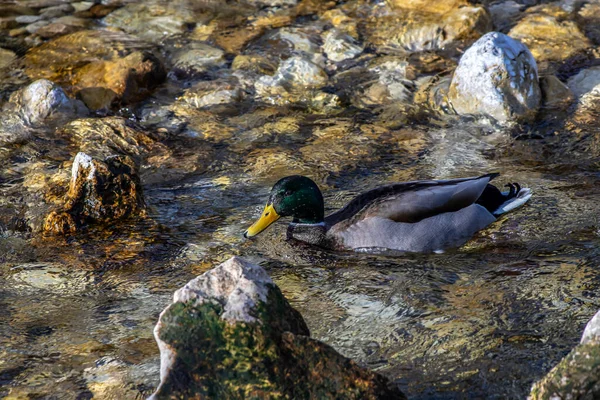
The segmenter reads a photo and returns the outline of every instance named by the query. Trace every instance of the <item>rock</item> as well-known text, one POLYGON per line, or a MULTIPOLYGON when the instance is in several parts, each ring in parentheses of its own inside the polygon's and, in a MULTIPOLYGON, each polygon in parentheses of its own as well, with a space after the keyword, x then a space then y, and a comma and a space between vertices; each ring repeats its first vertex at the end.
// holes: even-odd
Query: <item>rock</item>
POLYGON ((41 79, 32 83, 26 87, 12 94, 9 101, 4 108, 4 112, 12 112, 18 114, 29 126, 35 126, 43 123, 47 123, 49 119, 64 121, 64 120, 87 114, 87 110, 83 104, 77 100, 70 99, 59 86, 48 80, 41 79))
POLYGON ((222 264, 189 282, 175 293, 173 303, 162 312, 154 332, 161 354, 161 383, 150 399, 154 400, 176 398, 286 398, 402 399, 406 397, 396 388, 388 387, 388 381, 379 375, 361 368, 326 345, 308 337, 309 331, 300 314, 292 308, 265 271, 260 267, 234 256, 222 264))
POLYGON ((250 71, 258 74, 267 75, 272 75, 276 72, 277 68, 277 64, 271 62, 268 58, 258 55, 239 55, 234 58, 231 66, 232 70, 239 70, 250 71))
POLYGON ((541 99, 536 62, 526 46, 501 33, 493 32, 485 35, 470 47, 462 57, 452 79, 449 92, 449 99, 455 111, 461 115, 475 115, 490 116, 500 124, 505 125, 532 120, 537 112, 541 99))
POLYGON ((511 37, 520 41, 528 47, 533 55, 538 64, 549 62, 558 62, 563 61, 590 47, 591 43, 580 30, 575 22, 566 20, 564 13, 561 9, 556 10, 552 8, 539 9, 538 7, 528 10, 528 14, 523 17, 516 26, 513 27, 508 34, 511 37))
POLYGON ((294 6, 297 4, 298 0, 248 0, 247 3, 252 5, 256 7, 275 7, 290 6, 294 6))
POLYGON ((26 26, 25 28, 29 33, 34 34, 40 29, 43 27, 44 27, 49 24, 49 22, 44 20, 40 20, 40 21, 35 22, 26 26))
MULTIPOLYGON (((104 30, 85 30, 58 37, 38 47, 32 49, 24 56, 25 72, 31 79, 48 79, 61 85, 68 86, 72 85, 72 80, 78 69, 83 67, 92 62, 118 60, 136 51, 141 51, 149 49, 148 45, 131 36, 121 32, 115 32, 104 30), (87 51, 81 51, 84 47, 87 51)), ((64 20, 61 18, 55 22, 64 20)))
POLYGON ((0 69, 4 68, 10 65, 16 58, 16 54, 12 51, 0 48, 0 69))
POLYGON ((358 85, 353 97, 353 104, 362 107, 367 107, 386 105, 394 103, 399 103, 410 104, 413 99, 413 94, 416 89, 414 82, 407 78, 407 73, 408 63, 394 57, 377 59, 368 66, 367 71, 375 76, 374 82, 369 80, 366 87, 358 85))
POLYGON ((567 85, 576 97, 579 98, 588 93, 594 91, 600 91, 600 67, 592 67, 581 71, 577 74, 569 79, 567 85))
POLYGON ((20 24, 31 24, 36 22, 42 19, 42 17, 38 15, 24 15, 20 16, 17 16, 15 19, 16 22, 20 24))
POLYGON ((544 378, 533 385, 529 400, 579 399, 595 399, 600 398, 600 311, 587 324, 580 343, 549 372, 544 378))
POLYGON ((129 104, 140 100, 147 96, 151 90, 164 81, 166 73, 162 63, 150 52, 135 52, 123 58, 112 61, 98 61, 87 64, 78 70, 72 79, 73 89, 76 93, 84 89, 95 88, 102 88, 114 92, 114 97, 109 96, 106 92, 86 92, 81 97, 91 109, 109 108, 111 103, 116 100, 124 104, 129 104), (99 98, 91 95, 100 94, 99 98))
POLYGON ((396 11, 381 15, 375 14, 367 19, 365 26, 365 33, 367 40, 377 47, 381 52, 387 53, 391 49, 412 52, 449 48, 454 43, 474 40, 492 29, 490 15, 484 7, 474 7, 465 1, 433 2, 428 3, 419 1, 404 2, 399 0, 392 2, 396 11))
POLYGON ((496 31, 506 32, 506 30, 512 27, 517 21, 521 14, 521 11, 526 7, 523 5, 511 0, 495 3, 489 6, 490 15, 496 31))
POLYGON ((223 50, 210 46, 204 43, 195 42, 179 52, 173 58, 173 67, 168 76, 178 79, 186 79, 204 76, 212 70, 220 68, 226 65, 226 61, 223 50))
POLYGON ((72 33, 82 29, 83 28, 71 25, 67 25, 62 23, 53 23, 46 25, 37 30, 36 34, 46 39, 48 39, 72 33))
POLYGON ((581 340, 581 344, 585 344, 595 342, 600 342, 600 312, 599 310, 586 325, 581 340))
POLYGON ((169 36, 183 33, 186 30, 188 22, 193 23, 193 14, 185 7, 181 6, 180 2, 167 2, 164 6, 159 3, 154 3, 147 5, 143 3, 129 3, 124 7, 117 9, 106 16, 103 20, 106 25, 117 28, 151 42, 155 42, 169 36))
POLYGON ((551 74, 551 76, 540 77, 539 82, 542 95, 542 103, 543 107, 552 108, 566 108, 574 101, 574 96, 571 90, 555 76, 551 74))
POLYGON ((597 44, 600 43, 600 3, 596 2, 588 2, 584 4, 578 12, 577 15, 579 21, 579 25, 584 29, 585 35, 595 43, 597 44))
POLYGON ((276 105, 286 105, 292 103, 304 106, 316 112, 325 112, 334 111, 340 107, 338 95, 325 93, 318 90, 327 84, 328 80, 327 74, 322 68, 310 61, 300 56, 294 56, 281 63, 275 75, 271 76, 262 76, 255 84, 256 97, 264 102, 276 105))
POLYGON ((135 128, 132 123, 123 118, 115 117, 107 117, 103 118, 87 118, 75 120, 64 126, 58 133, 73 142, 80 150, 95 158, 99 158, 103 159, 115 154, 126 155, 137 161, 141 160, 142 156, 153 151, 161 151, 161 146, 154 141, 151 137, 135 128))
POLYGON ((323 35, 323 43, 322 48, 328 59, 335 62, 340 62, 345 60, 354 58, 362 53, 364 47, 358 44, 356 40, 351 36, 335 29, 331 29, 323 35))
POLYGON ((185 92, 181 99, 190 105, 197 108, 205 108, 218 105, 232 104, 237 103, 243 99, 244 92, 240 87, 233 83, 215 80, 216 81, 205 81, 199 82, 185 92))
POLYGON ((70 184, 65 203, 63 208, 51 212, 45 219, 43 229, 45 233, 61 235, 74 233, 81 227, 89 223, 112 223, 121 219, 143 214, 145 207, 140 184, 135 166, 131 158, 124 156, 109 156, 103 162, 96 160, 81 151, 74 159, 70 184))
POLYGON ((300 57, 322 67, 324 63, 324 58, 320 51, 321 49, 321 39, 320 35, 321 31, 307 27, 298 28, 294 27, 285 27, 283 28, 271 30, 258 39, 248 45, 243 54, 255 54, 263 56, 275 63, 293 57, 300 57))

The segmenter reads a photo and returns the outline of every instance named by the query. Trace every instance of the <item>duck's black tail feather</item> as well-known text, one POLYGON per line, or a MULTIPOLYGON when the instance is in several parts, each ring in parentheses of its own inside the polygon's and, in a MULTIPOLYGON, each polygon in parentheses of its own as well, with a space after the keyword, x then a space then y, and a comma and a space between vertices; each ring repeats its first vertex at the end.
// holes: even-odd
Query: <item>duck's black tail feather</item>
POLYGON ((513 209, 525 203, 531 196, 531 191, 527 188, 523 188, 517 183, 510 183, 505 186, 509 188, 508 193, 503 193, 496 187, 490 184, 488 184, 477 201, 476 203, 486 208, 491 213, 497 216, 513 209))

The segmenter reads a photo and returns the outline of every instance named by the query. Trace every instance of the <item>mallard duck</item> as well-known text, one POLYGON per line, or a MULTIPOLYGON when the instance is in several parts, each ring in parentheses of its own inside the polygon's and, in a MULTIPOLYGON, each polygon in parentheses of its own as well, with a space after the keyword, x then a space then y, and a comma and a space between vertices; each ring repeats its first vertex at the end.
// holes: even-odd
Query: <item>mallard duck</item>
POLYGON ((529 188, 521 188, 518 183, 508 184, 510 191, 504 192, 488 183, 500 174, 492 173, 483 176, 448 180, 426 180, 392 184, 374 189, 359 195, 338 211, 325 218, 323 196, 315 182, 305 176, 288 176, 278 181, 273 187, 262 215, 243 235, 247 238, 254 237, 282 217, 293 217, 287 231, 288 237, 314 245, 337 250, 349 250, 386 249, 410 252, 432 252, 460 246, 470 239, 475 233, 495 221, 497 217, 524 204, 532 196, 529 188))

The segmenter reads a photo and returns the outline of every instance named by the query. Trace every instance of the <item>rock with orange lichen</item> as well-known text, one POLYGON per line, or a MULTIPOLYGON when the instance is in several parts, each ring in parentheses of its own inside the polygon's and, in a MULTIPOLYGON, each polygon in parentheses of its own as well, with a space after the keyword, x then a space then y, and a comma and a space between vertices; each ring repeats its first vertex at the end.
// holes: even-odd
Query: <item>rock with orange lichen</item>
POLYGON ((138 215, 143 215, 145 207, 141 186, 134 163, 129 156, 111 156, 102 161, 96 160, 84 153, 78 153, 73 162, 71 179, 64 206, 60 209, 50 212, 44 221, 43 230, 48 233, 61 235, 74 233, 83 226, 90 223, 105 224, 138 215))

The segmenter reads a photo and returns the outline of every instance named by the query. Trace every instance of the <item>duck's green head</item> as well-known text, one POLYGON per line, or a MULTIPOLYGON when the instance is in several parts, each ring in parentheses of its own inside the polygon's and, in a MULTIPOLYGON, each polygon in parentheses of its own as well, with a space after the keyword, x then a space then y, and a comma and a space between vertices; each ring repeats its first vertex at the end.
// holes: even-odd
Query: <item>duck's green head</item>
POLYGON ((244 233, 244 237, 251 237, 257 235, 281 217, 292 217, 295 222, 316 224, 324 221, 324 204, 321 192, 316 184, 310 179, 306 177, 297 175, 283 178, 274 185, 261 217, 244 233))

